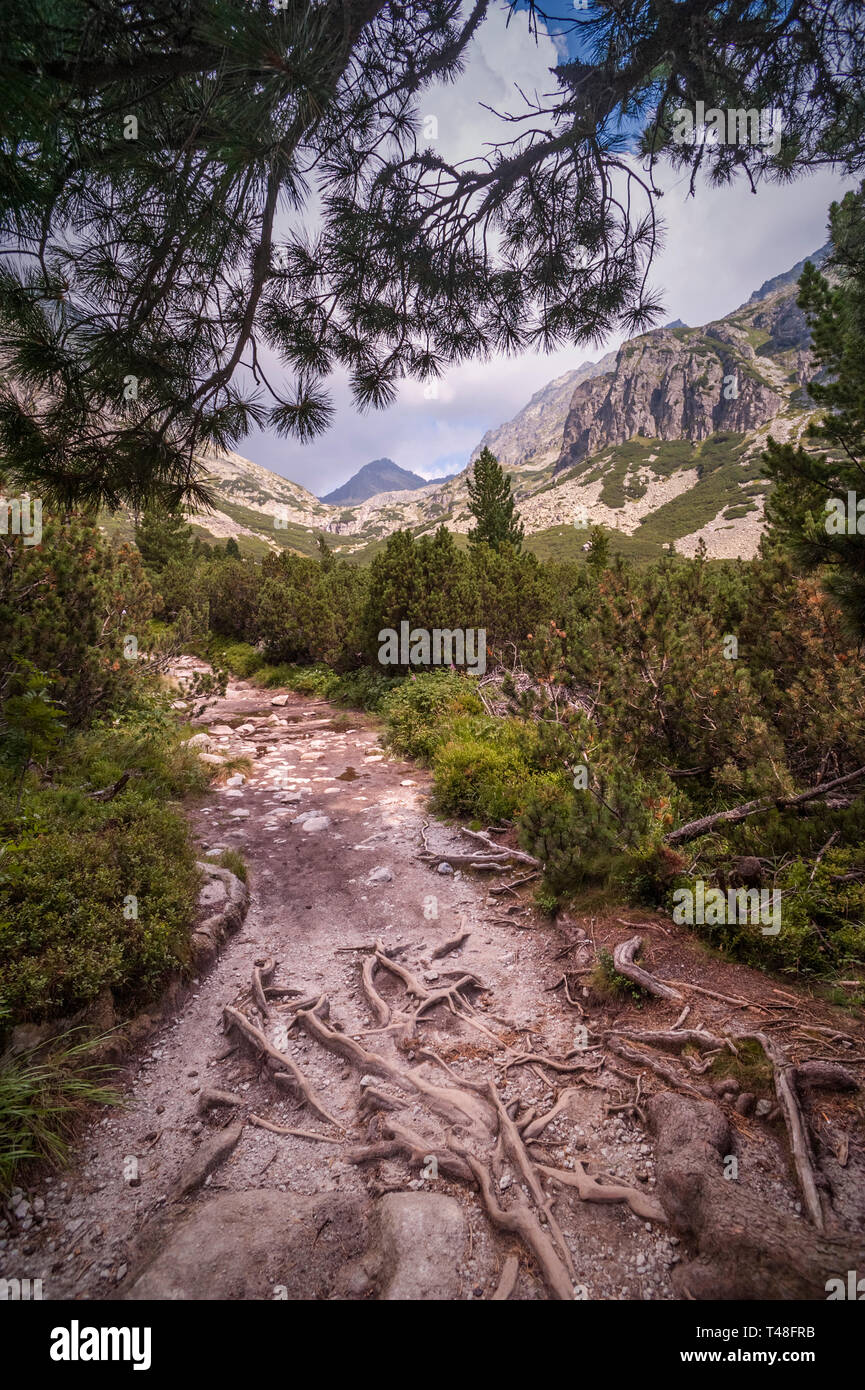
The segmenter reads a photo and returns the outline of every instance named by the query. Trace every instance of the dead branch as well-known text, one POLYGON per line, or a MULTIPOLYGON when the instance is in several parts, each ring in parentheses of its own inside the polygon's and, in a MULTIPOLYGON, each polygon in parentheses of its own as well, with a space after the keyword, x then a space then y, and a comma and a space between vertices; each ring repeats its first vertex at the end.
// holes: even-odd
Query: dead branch
POLYGON ((759 798, 732 808, 689 822, 664 836, 666 844, 675 844, 692 839, 707 832, 719 824, 736 824, 753 815, 772 808, 787 809, 817 798, 840 786, 848 784, 865 776, 865 765, 853 772, 811 788, 793 797, 771 798, 759 798))

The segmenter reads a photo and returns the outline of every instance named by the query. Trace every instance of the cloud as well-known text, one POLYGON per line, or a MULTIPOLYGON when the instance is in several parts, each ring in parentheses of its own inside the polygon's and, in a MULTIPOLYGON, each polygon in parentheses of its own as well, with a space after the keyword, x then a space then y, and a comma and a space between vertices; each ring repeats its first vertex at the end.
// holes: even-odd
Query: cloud
MULTIPOLYGON (((427 478, 459 470, 485 431, 511 418, 548 381, 621 344, 622 334, 593 351, 569 346, 547 355, 535 353, 466 363, 447 372, 433 397, 420 382, 402 382, 396 402, 388 410, 361 415, 353 404, 345 376, 337 375, 330 384, 336 408, 335 422, 327 433, 305 446, 262 433, 249 434, 237 451, 323 495, 373 459, 385 456, 427 478)), ((656 177, 664 192, 657 209, 666 227, 663 247, 653 263, 651 278, 666 307, 658 323, 678 318, 695 327, 731 312, 768 278, 784 271, 825 242, 828 206, 855 183, 825 170, 789 185, 762 185, 754 195, 744 181, 722 189, 699 185, 695 197, 687 197, 688 177, 661 169, 656 177)), ((516 14, 508 27, 504 9, 492 10, 459 81, 424 94, 419 114, 436 118, 439 150, 452 162, 476 156, 483 143, 502 137, 502 123, 492 112, 520 109, 520 92, 553 92, 556 44, 542 33, 536 42, 528 36, 525 12, 516 14)))

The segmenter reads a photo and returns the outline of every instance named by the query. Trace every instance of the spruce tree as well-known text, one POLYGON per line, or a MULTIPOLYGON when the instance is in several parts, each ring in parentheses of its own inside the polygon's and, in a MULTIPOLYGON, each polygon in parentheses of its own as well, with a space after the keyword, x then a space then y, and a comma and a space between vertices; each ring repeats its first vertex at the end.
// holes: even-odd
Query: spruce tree
POLYGON ((515 501, 511 494, 511 482, 505 475, 495 455, 485 445, 474 465, 472 475, 468 478, 469 510, 478 523, 469 533, 469 542, 473 545, 486 544, 497 550, 507 543, 519 552, 522 544, 524 529, 515 510, 515 501))

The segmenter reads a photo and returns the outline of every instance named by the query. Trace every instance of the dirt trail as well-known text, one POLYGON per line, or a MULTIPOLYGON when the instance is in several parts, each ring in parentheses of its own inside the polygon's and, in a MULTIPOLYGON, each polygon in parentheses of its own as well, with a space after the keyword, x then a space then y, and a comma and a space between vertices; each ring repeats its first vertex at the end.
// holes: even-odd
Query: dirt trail
MULTIPOLYGON (((202 854, 237 847, 248 863, 252 902, 244 924, 174 1016, 153 1033, 125 1070, 125 1109, 102 1114, 84 1134, 72 1170, 27 1192, 31 1212, 23 1226, 0 1233, 2 1272, 43 1280, 45 1298, 199 1297, 490 1298, 510 1253, 520 1261, 514 1299, 546 1299, 550 1292, 516 1236, 494 1231, 472 1186, 443 1176, 426 1176, 400 1155, 356 1165, 345 1156, 373 1134, 357 1111, 370 1078, 298 1028, 285 1035, 276 1005, 267 1033, 291 1057, 345 1131, 341 1143, 277 1134, 247 1123, 235 1147, 195 1192, 173 1201, 180 1176, 233 1120, 255 1114, 276 1125, 334 1134, 320 1117, 282 1088, 235 1032, 223 1036, 223 1009, 248 987, 256 960, 272 956, 278 963, 270 983, 331 1000, 330 1026, 441 1086, 448 1079, 392 1034, 378 1032, 361 987, 362 952, 346 949, 378 940, 431 989, 453 981, 450 972, 474 973, 490 991, 474 998, 480 1023, 513 1048, 563 1057, 573 1050, 580 1017, 556 987, 563 967, 554 957, 568 939, 513 897, 488 897, 489 877, 443 870, 417 859, 423 833, 443 862, 467 841, 428 816, 426 774, 386 756, 369 721, 297 695, 274 707, 271 693, 234 682, 201 722, 217 745, 255 760, 243 784, 214 789, 191 814, 202 854), (240 1095, 242 1107, 198 1113, 202 1088, 240 1095), (461 930, 471 932, 464 948, 437 960, 431 952, 461 930)), ((673 1298, 671 1275, 684 1250, 662 1222, 644 1221, 622 1203, 600 1205, 558 1188, 554 1212, 571 1256, 576 1295, 596 1299, 673 1298)), ((546 1163, 570 1169, 576 1160, 651 1195, 655 1176, 650 1136, 625 1109, 606 1114, 607 1106, 633 1097, 633 1086, 607 1064, 574 1092, 573 1103, 545 1133, 546 1163)), ((476 1028, 438 1006, 415 1025, 421 1046, 444 1055, 461 1078, 496 1079, 502 1097, 546 1110, 574 1079, 531 1064, 504 1071, 505 1052, 476 1028)), ((758 1136, 762 1157, 755 1181, 788 1213, 799 1210, 776 1128, 758 1136)), ((420 1097, 392 1092, 404 1122, 429 1136, 435 1128, 420 1097)), ((395 1009, 406 1003, 399 981, 380 971, 376 987, 395 1009)), ((521 1177, 507 1157, 498 1169, 500 1200, 521 1177)), ((570 980, 581 999, 582 976, 570 980)), ((587 957, 570 955, 572 971, 587 957)))

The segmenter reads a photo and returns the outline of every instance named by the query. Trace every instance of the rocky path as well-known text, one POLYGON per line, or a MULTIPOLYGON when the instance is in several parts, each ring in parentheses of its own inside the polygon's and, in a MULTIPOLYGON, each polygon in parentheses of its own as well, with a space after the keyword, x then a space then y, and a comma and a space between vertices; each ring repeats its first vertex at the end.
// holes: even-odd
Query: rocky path
MULTIPOLYGON (((542 1130, 543 1162, 564 1173, 585 1171, 637 1194, 630 1202, 586 1200, 559 1181, 537 1224, 571 1283, 551 1295, 595 1299, 670 1299, 674 1269, 684 1252, 654 1200, 654 1149, 637 1112, 630 1109, 637 1069, 614 1057, 583 1073, 536 1063, 504 1064, 527 1054, 579 1059, 584 964, 591 941, 584 930, 540 923, 516 893, 491 895, 489 878, 448 865, 467 845, 461 833, 429 818, 426 775, 386 755, 369 720, 295 695, 279 696, 234 682, 202 722, 204 757, 249 756, 251 772, 230 776, 191 813, 202 857, 237 848, 248 865, 251 901, 243 926, 126 1066, 123 1110, 104 1112, 86 1132, 71 1170, 20 1196, 20 1220, 0 1233, 2 1272, 43 1280, 44 1298, 340 1298, 489 1299, 504 1276, 515 1300, 550 1298, 550 1273, 517 1230, 493 1224, 459 1152, 472 1146, 492 1101, 477 1088, 493 1080, 506 1113, 542 1115, 561 1099, 561 1113, 542 1130), (236 1026, 225 1034, 225 1006, 233 1005, 299 1070, 317 1103, 300 1105, 296 1086, 278 1082, 236 1026), (442 1002, 405 1027, 416 1004, 405 981, 431 992, 468 978, 453 1014, 442 1002), (393 1083, 388 1067, 448 1091, 448 1100, 393 1083), (299 1026, 293 1004, 323 996, 329 1003, 299 1026), (384 1061, 374 1076, 350 1053, 354 1044, 384 1061), (424 1140, 412 1163, 398 1141, 408 1131, 424 1140), (462 1083, 474 1106, 454 1118, 452 1104, 462 1083), (567 952, 575 1008, 558 984, 567 952), (461 948, 439 957, 434 952, 459 933, 470 933, 461 948), (257 984, 279 990, 256 1011, 257 984), (425 839, 439 862, 418 859, 425 839), (225 1093, 229 1103, 209 1105, 213 1090, 225 1093), (452 1072, 424 1056, 432 1050, 452 1072)), ((505 1213, 532 1206, 532 1177, 520 1168, 519 1147, 500 1142, 491 1158, 493 1200, 505 1213)), ((762 1166, 754 1179, 792 1219, 801 1208, 776 1128, 758 1136, 762 1166)))

